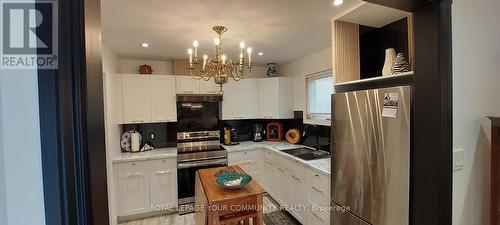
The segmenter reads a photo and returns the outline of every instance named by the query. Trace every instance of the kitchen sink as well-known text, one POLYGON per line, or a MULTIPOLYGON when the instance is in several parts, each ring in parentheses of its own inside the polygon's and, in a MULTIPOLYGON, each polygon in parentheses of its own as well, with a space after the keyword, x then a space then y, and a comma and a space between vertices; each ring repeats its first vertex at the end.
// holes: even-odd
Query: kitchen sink
POLYGON ((322 150, 318 150, 307 148, 295 148, 297 149, 293 149, 281 150, 281 151, 288 154, 299 158, 307 161, 312 160, 321 159, 330 157, 330 153, 322 150))

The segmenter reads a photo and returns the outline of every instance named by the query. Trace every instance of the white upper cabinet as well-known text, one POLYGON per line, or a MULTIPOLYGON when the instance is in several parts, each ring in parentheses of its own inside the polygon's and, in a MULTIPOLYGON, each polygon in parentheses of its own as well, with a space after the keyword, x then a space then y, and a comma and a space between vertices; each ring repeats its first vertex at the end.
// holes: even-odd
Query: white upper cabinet
POLYGON ((293 79, 285 77, 277 77, 273 78, 263 78, 259 79, 258 96, 258 104, 259 102, 258 113, 260 118, 269 119, 285 119, 294 117, 293 108, 293 79))
POLYGON ((143 75, 122 75, 122 88, 123 110, 123 117, 124 123, 142 123, 147 122, 151 120, 151 104, 150 81, 150 77, 143 75))
MULTIPOLYGON (((220 94, 220 86, 213 81, 213 79, 209 80, 210 81, 199 80, 199 93, 202 94, 220 94)), ((192 77, 191 79, 193 79, 192 77)))
POLYGON ((174 76, 163 76, 153 75, 150 77, 151 95, 151 122, 169 122, 176 121, 176 95, 175 86, 176 84, 174 76))
POLYGON ((258 89, 259 79, 253 78, 249 78, 238 81, 231 81, 223 86, 223 92, 224 90, 222 105, 222 120, 252 119, 259 118, 258 110, 259 106, 258 95, 258 89))
POLYGON ((175 76, 163 75, 146 75, 124 74, 121 76, 122 90, 123 114, 123 124, 140 123, 146 123, 169 122, 176 121, 176 90, 175 76))
POLYGON ((176 90, 178 94, 199 94, 200 92, 200 80, 195 79, 190 76, 175 76, 176 78, 176 90))

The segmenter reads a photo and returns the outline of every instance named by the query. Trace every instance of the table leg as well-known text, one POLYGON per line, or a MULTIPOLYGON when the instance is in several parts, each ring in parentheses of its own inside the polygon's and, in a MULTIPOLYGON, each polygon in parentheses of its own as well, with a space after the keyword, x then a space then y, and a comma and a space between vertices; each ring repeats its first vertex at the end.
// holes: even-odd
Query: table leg
POLYGON ((208 210, 208 225, 220 225, 219 219, 219 215, 217 211, 212 211, 208 210))
POLYGON ((257 200, 257 204, 259 207, 257 212, 257 216, 255 220, 253 220, 253 225, 263 225, 263 197, 262 195, 258 195, 257 200))

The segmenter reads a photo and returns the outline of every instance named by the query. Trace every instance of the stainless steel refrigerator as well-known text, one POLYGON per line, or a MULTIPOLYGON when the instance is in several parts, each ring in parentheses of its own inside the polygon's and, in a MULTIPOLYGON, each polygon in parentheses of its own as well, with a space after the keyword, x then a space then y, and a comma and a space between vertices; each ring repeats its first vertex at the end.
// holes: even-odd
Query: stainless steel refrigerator
POLYGON ((409 225, 409 196, 410 162, 411 92, 411 86, 400 86, 388 88, 358 91, 334 94, 332 98, 332 141, 331 200, 332 207, 331 218, 331 225, 409 225))

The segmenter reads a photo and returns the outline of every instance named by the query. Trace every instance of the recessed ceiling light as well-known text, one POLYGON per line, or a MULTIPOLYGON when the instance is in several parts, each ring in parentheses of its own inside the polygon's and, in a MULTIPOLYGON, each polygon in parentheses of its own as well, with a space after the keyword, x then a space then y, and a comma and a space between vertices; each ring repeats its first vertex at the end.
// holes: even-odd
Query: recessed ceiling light
POLYGON ((339 6, 343 4, 343 0, 334 0, 333 3, 334 6, 339 6))
POLYGON ((263 56, 265 54, 263 52, 259 52, 258 54, 259 56, 263 56))
POLYGON ((150 46, 149 43, 142 43, 141 46, 145 48, 148 48, 150 46))

